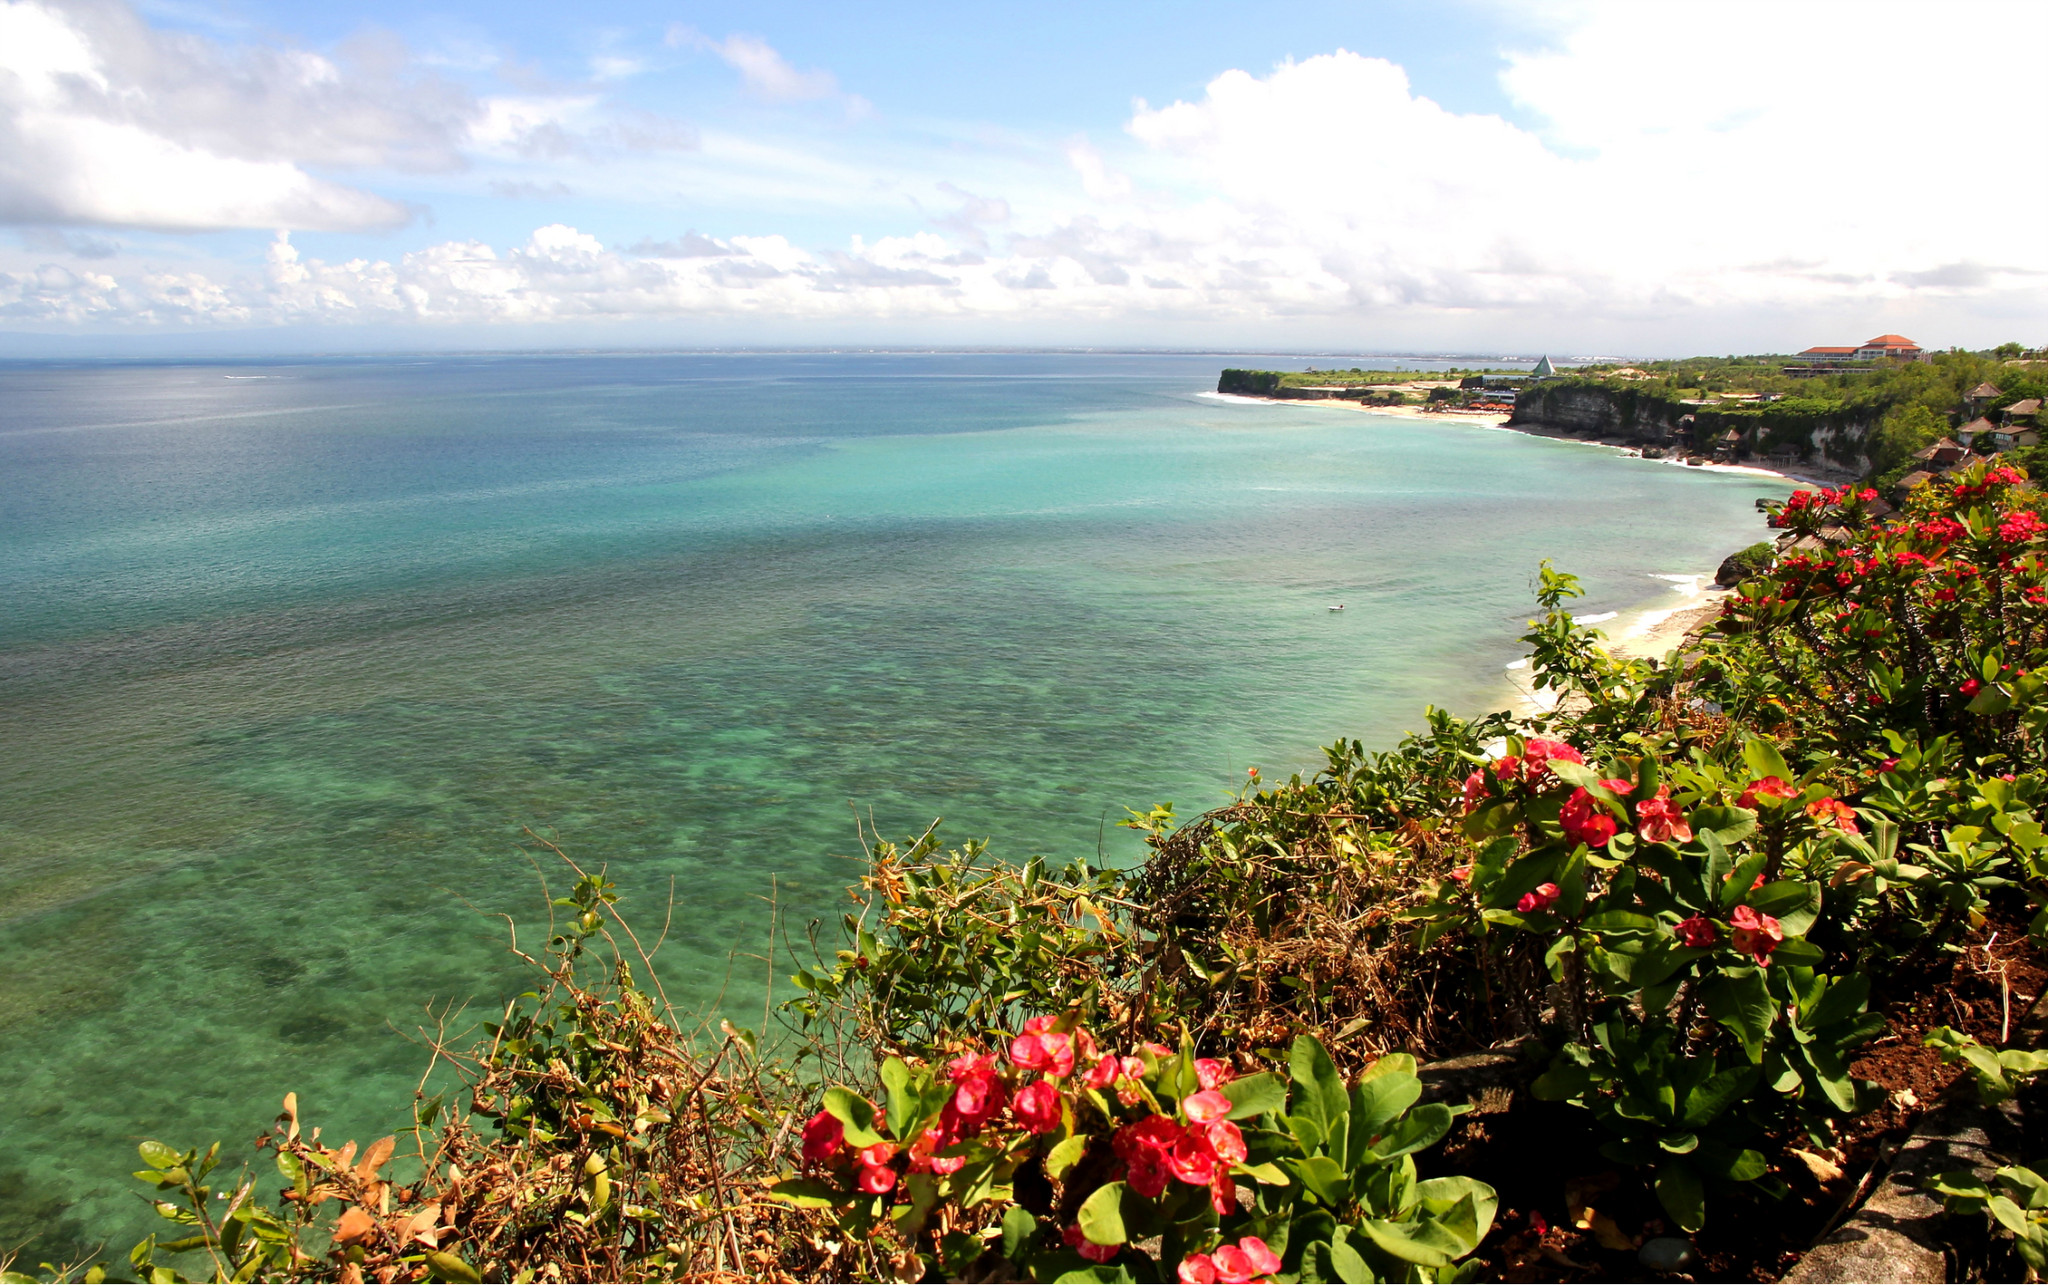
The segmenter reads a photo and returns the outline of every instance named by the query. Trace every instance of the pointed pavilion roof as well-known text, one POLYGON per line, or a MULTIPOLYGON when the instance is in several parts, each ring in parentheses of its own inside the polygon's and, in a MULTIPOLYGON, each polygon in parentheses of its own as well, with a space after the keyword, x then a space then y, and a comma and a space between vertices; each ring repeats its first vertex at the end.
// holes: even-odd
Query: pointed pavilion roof
POLYGON ((1533 376, 1541 378, 1554 375, 1555 371, 1546 355, 1541 358, 1532 371, 1533 376))

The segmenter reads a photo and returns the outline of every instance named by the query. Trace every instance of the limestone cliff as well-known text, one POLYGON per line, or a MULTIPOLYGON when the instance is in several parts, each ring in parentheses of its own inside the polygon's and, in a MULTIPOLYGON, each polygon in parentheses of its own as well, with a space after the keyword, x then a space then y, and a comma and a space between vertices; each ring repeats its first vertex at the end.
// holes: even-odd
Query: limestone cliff
POLYGON ((1641 388, 1567 379, 1530 384, 1520 395, 1508 425, 1593 437, 1648 448, 1760 463, 1797 464, 1853 477, 1870 473, 1869 440, 1873 425, 1841 411, 1839 405, 1819 405, 1795 398, 1768 404, 1695 405, 1641 388))

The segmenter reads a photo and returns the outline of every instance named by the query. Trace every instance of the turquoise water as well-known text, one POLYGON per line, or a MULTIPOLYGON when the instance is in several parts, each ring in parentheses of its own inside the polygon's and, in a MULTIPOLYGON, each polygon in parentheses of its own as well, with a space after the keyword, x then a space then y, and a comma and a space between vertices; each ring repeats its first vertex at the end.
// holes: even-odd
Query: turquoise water
POLYGON ((495 911, 540 921, 532 830, 611 870, 643 922, 676 898, 662 973, 672 999, 760 1023, 772 892, 793 935, 844 904, 859 814, 900 835, 943 815, 953 838, 993 835, 998 855, 1134 855, 1121 810, 1171 798, 1186 815, 1218 803, 1254 763, 1270 777, 1311 764, 1338 734, 1389 743, 1432 701, 1470 713, 1498 705, 1542 557, 1586 576, 1592 612, 1647 604, 1760 534, 1752 500, 1785 491, 1768 479, 1693 472, 1519 434, 1303 406, 1237 404, 1202 396, 1225 360, 1211 357, 729 355, 399 360, 246 365, 0 366, 0 1245, 39 1235, 42 1250, 137 1230, 132 1141, 253 1138, 289 1088, 333 1137, 372 1137, 400 1119, 423 1060, 405 1037, 431 1005, 520 989, 495 911))

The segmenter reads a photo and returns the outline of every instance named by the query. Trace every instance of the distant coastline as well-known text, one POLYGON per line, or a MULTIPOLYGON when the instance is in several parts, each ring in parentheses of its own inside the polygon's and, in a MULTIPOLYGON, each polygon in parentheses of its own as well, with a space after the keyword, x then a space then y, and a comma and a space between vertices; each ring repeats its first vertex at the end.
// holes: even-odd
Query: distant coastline
MULTIPOLYGON (((1389 417, 1442 422, 1510 431, 1572 444, 1612 450, 1629 457, 1641 458, 1641 449, 1619 440, 1576 435, 1540 424, 1512 422, 1511 414, 1495 411, 1431 410, 1422 405, 1369 405, 1356 400, 1335 398, 1307 399, 1205 391, 1198 395, 1208 399, 1243 404, 1281 405, 1305 408, 1329 408, 1389 417)), ((1755 464, 1730 464, 1709 460, 1693 464, 1680 457, 1648 461, 1700 472, 1734 473, 1775 478, 1794 483, 1827 486, 1843 479, 1823 470, 1794 467, 1771 467, 1755 464)), ((1418 381, 1412 388, 1444 386, 1453 381, 1418 381)))

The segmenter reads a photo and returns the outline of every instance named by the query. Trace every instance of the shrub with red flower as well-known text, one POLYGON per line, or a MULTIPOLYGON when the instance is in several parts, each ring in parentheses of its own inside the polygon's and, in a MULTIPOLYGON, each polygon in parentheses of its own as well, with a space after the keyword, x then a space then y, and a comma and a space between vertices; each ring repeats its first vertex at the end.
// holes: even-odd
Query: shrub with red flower
POLYGON ((1520 898, 1517 903, 1516 908, 1519 913, 1528 914, 1545 910, 1559 899, 1561 891, 1558 885, 1552 882, 1544 882, 1520 898))
POLYGON ((1382 1058, 1366 1075, 1387 1077, 1386 1094, 1370 1096, 1374 1134, 1406 1139, 1392 1154, 1327 1147, 1274 1129, 1289 1110, 1331 1112, 1330 1138, 1352 1136, 1342 1118, 1352 1105, 1322 1045, 1300 1036, 1290 1058, 1292 1095, 1267 1071, 1243 1077, 1229 1062, 1147 1042, 1135 1056, 1106 1053, 1070 1018, 1035 1020, 1009 1042, 1008 1070, 989 1053, 964 1052, 943 1068, 887 1059, 881 1077, 890 1094, 886 1110, 844 1089, 828 1090, 824 1109, 804 1126, 805 1174, 771 1184, 776 1197, 826 1209, 846 1237, 928 1238, 949 1277, 985 1278, 989 1264, 975 1268, 999 1220, 1012 1279, 1053 1279, 1082 1263, 1140 1265, 1181 1280, 1252 1283, 1282 1271, 1281 1259, 1256 1232, 1292 1226, 1290 1243, 1305 1244, 1333 1215, 1417 1221, 1430 1237, 1432 1264, 1470 1254, 1489 1227, 1494 1193, 1468 1178, 1432 1180, 1439 1193, 1449 1184, 1460 1196, 1425 1207, 1410 1178, 1392 1182, 1408 1153, 1443 1136, 1452 1119, 1444 1106, 1405 1107, 1421 1093, 1411 1057, 1382 1058), (1048 1180, 1065 1186, 1059 1207, 1072 1212, 1055 1223, 1012 1202, 1008 1174, 1034 1157, 1048 1180), (1281 1181, 1275 1159, 1293 1166, 1313 1156, 1337 1169, 1347 1196, 1337 1203, 1281 1181), (1133 1244, 1166 1220, 1179 1227, 1180 1259, 1154 1264, 1133 1244), (1249 1167, 1250 1148, 1237 1119, 1261 1116, 1267 1163, 1249 1167), (1082 1076, 1058 1074, 1058 1047, 1093 1060, 1082 1076), (1132 1087, 1133 1095, 1102 1096, 1111 1085, 1132 1087), (1116 1165, 1077 1162, 1107 1152, 1116 1165), (916 1137, 906 1156, 900 1138, 916 1137))

